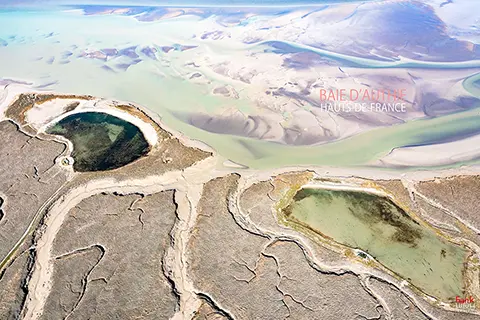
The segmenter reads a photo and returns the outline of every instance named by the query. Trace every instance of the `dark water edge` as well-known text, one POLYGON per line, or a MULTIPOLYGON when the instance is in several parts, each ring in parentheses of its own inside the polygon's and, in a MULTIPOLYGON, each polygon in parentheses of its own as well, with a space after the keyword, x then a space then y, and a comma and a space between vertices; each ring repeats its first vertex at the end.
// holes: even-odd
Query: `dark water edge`
POLYGON ((416 241, 422 237, 422 232, 420 232, 419 223, 411 218, 407 213, 388 198, 362 192, 354 191, 333 190, 319 189, 300 189, 293 198, 294 202, 289 207, 285 208, 284 213, 288 216, 292 214, 292 205, 308 197, 312 197, 324 203, 331 203, 336 196, 346 200, 351 214, 367 225, 372 225, 382 223, 394 227, 397 231, 393 234, 392 239, 397 242, 402 242, 411 245, 416 245, 416 241))
POLYGON ((150 149, 149 145, 142 132, 134 125, 117 117, 105 113, 95 112, 87 112, 71 115, 63 119, 46 131, 50 134, 61 135, 72 142, 73 146, 72 156, 75 161, 73 167, 75 171, 84 172, 112 170, 126 165, 147 154, 150 149))

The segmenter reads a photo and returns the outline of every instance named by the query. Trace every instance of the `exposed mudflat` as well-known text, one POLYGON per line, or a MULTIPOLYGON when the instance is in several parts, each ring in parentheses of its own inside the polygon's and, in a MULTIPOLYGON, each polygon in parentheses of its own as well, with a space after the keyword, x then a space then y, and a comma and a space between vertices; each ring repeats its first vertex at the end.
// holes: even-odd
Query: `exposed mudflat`
POLYGON ((2 200, 0 220, 0 255, 2 260, 6 258, 10 251, 21 238, 28 229, 29 224, 36 218, 37 213, 62 186, 67 180, 67 171, 60 170, 55 163, 56 158, 63 154, 65 147, 62 143, 51 141, 45 141, 21 132, 18 126, 10 121, 0 121, 0 135, 4 141, 0 145, 0 160, 2 168, 0 172, 0 196, 2 200))
POLYGON ((325 186, 333 190, 362 191, 388 198, 423 229, 435 234, 446 243, 465 248, 472 252, 463 263, 462 296, 480 297, 479 264, 479 242, 475 216, 477 169, 411 172, 402 176, 396 171, 338 168, 286 168, 269 171, 253 170, 226 160, 200 142, 191 140, 166 128, 157 118, 141 107, 101 99, 53 96, 55 104, 48 113, 38 112, 29 117, 21 116, 42 106, 29 98, 27 102, 12 104, 6 115, 15 122, 1 122, 0 127, 13 143, 0 149, 3 163, 11 163, 11 170, 0 170, 0 192, 2 216, 0 222, 2 262, 0 273, 0 319, 281 319, 475 319, 479 317, 479 305, 456 305, 454 297, 440 295, 416 286, 407 275, 393 273, 379 258, 362 256, 350 243, 340 243, 318 234, 306 232, 286 223, 280 211, 289 205, 300 187, 325 186), (71 114, 91 110, 97 108, 134 124, 143 132, 151 148, 150 152, 133 162, 110 171, 76 172, 68 160, 75 148, 71 141, 46 134, 44 128, 71 114))
POLYGON ((479 233, 480 227, 480 216, 478 213, 478 209, 480 206, 480 176, 455 176, 448 179, 437 179, 420 183, 417 188, 418 192, 442 206, 445 210, 453 213, 460 219, 464 220, 474 227, 478 234, 479 233))
POLYGON ((169 233, 175 223, 176 215, 172 190, 150 195, 132 194, 128 195, 98 194, 84 200, 71 209, 55 239, 51 251, 53 263, 53 283, 42 314, 42 319, 82 319, 93 318, 106 319, 114 317, 124 319, 138 318, 149 319, 166 319, 171 317, 179 307, 172 285, 162 271, 163 258, 170 241, 169 233))

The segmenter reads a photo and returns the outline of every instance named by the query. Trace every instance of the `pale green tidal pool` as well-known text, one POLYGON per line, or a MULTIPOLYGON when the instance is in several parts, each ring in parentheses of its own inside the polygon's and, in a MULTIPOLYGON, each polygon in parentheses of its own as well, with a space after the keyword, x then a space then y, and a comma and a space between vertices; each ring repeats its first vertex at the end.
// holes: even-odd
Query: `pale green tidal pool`
POLYGON ((433 230, 421 225, 390 200, 380 196, 357 191, 345 191, 321 189, 301 189, 294 197, 292 203, 283 210, 287 221, 291 222, 348 247, 360 249, 368 253, 379 262, 399 276, 407 280, 421 290, 444 301, 463 295, 464 282, 463 278, 464 264, 468 251, 464 248, 450 242, 436 234, 433 230))

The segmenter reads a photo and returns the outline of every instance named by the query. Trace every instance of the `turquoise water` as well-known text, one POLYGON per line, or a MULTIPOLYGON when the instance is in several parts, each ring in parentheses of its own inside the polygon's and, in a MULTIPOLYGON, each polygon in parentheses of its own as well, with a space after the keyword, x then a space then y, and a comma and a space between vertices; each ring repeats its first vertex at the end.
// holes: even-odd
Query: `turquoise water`
MULTIPOLYGON (((430 143, 440 134, 443 140, 454 139, 462 133, 480 131, 480 111, 476 109, 429 119, 416 120, 403 124, 377 129, 340 141, 318 146, 290 146, 231 135, 210 133, 190 125, 173 116, 174 112, 192 111, 210 114, 229 108, 235 108, 247 114, 259 109, 248 97, 248 85, 239 81, 235 82, 235 89, 241 94, 237 100, 211 95, 212 85, 198 85, 185 80, 178 76, 192 72, 185 65, 195 59, 195 50, 181 52, 172 50, 167 56, 157 55, 158 59, 121 57, 117 60, 81 57, 85 50, 96 50, 104 48, 125 48, 137 45, 136 54, 141 55, 140 50, 147 46, 158 48, 174 44, 205 46, 201 48, 222 55, 241 58, 245 53, 267 45, 247 45, 235 42, 219 43, 210 42, 207 47, 192 36, 192 27, 202 19, 193 15, 167 21, 141 22, 131 17, 119 15, 97 15, 85 16, 76 11, 45 11, 41 12, 9 11, 0 11, 0 38, 7 44, 0 47, 2 77, 28 82, 45 89, 76 94, 85 94, 136 102, 159 114, 166 125, 184 133, 191 138, 203 141, 214 148, 224 157, 254 168, 267 168, 297 165, 315 165, 352 166, 367 165, 397 147, 430 143), (128 71, 118 71, 118 64, 122 65, 128 71)), ((382 61, 354 57, 303 46, 305 50, 313 50, 329 57, 356 63, 367 71, 371 68, 399 68, 404 67, 449 69, 479 67, 479 61, 444 63, 397 61, 382 61)), ((474 95, 480 96, 480 90, 477 85, 478 74, 464 80, 464 87, 474 95)), ((218 85, 227 81, 215 74, 209 74, 218 85)))
POLYGON ((478 73, 476 74, 471 76, 464 80, 463 85, 467 91, 471 93, 473 95, 480 98, 480 73, 478 73))
POLYGON ((345 54, 337 53, 307 45, 286 41, 265 41, 252 45, 252 47, 263 46, 269 46, 273 43, 281 43, 301 51, 309 52, 313 52, 340 62, 349 62, 350 67, 351 66, 362 68, 381 69, 399 68, 424 69, 465 69, 480 68, 480 60, 474 60, 455 62, 439 62, 419 61, 415 61, 404 58, 402 60, 386 61, 350 56, 345 54))

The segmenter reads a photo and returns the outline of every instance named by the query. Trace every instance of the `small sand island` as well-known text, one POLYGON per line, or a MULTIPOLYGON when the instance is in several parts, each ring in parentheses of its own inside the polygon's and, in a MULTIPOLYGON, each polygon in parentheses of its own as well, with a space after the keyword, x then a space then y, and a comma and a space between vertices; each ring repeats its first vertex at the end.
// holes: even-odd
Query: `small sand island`
POLYGON ((0 148, 0 158, 12 169, 2 172, 0 234, 5 240, 1 247, 2 263, 0 318, 21 315, 24 319, 104 318, 114 310, 124 319, 146 312, 158 318, 203 319, 212 313, 223 319, 282 318, 289 315, 306 320, 333 314, 348 320, 360 314, 367 318, 418 319, 474 319, 479 316, 480 220, 477 215, 480 174, 475 168, 415 171, 381 170, 365 167, 294 167, 258 170, 229 160, 200 141, 192 140, 164 125, 157 115, 138 105, 88 96, 33 92, 11 85, 1 106, 0 131, 11 143, 0 148), (121 308, 122 300, 108 298, 112 290, 132 301, 132 308, 121 308), (458 299, 472 297, 473 302, 458 303, 458 299), (346 307, 331 297, 350 302, 346 307))

